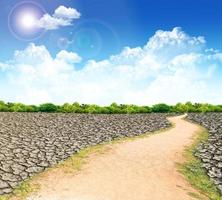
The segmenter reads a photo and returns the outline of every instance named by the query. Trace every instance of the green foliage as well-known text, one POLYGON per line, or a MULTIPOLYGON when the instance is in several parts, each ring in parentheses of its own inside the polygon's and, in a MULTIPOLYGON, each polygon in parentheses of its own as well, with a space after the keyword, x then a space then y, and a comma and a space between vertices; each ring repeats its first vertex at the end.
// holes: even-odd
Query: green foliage
POLYGON ((42 112, 56 112, 58 109, 59 108, 55 105, 51 103, 44 103, 46 104, 41 104, 39 107, 39 111, 42 112))
POLYGON ((51 112, 74 113, 78 113, 101 114, 123 114, 146 113, 152 113, 150 112, 159 113, 169 113, 173 112, 177 113, 198 112, 203 112, 201 113, 210 112, 222 112, 222 105, 213 105, 205 103, 196 103, 192 104, 191 102, 184 103, 179 103, 174 106, 169 105, 162 103, 151 106, 153 107, 146 106, 142 106, 122 104, 118 105, 117 103, 113 103, 109 106, 100 106, 93 104, 80 104, 76 102, 72 104, 66 103, 60 106, 49 103, 42 104, 38 106, 32 105, 27 105, 20 103, 6 103, 0 100, 0 112, 51 112))
POLYGON ((175 105, 177 106, 174 107, 174 110, 175 112, 184 113, 188 112, 189 108, 190 107, 186 104, 179 103, 175 105))
POLYGON ((64 104, 60 107, 59 112, 70 113, 77 113, 81 111, 81 108, 79 104, 78 103, 68 104, 70 103, 66 103, 64 104))
POLYGON ((37 106, 33 105, 29 105, 27 106, 26 107, 26 111, 24 112, 38 112, 39 110, 39 108, 37 106))
POLYGON ((115 103, 113 103, 107 108, 109 109, 109 113, 114 114, 124 113, 123 112, 124 107, 125 109, 125 105, 120 105, 120 106, 115 103))
POLYGON ((172 111, 172 107, 166 104, 162 103, 161 104, 157 104, 152 107, 152 111, 156 113, 167 113, 172 111))
POLYGON ((10 109, 12 112, 25 112, 28 110, 26 108, 28 107, 23 104, 19 103, 16 103, 12 105, 10 109))
POLYGON ((6 104, 2 101, 0 101, 0 112, 5 112, 9 111, 9 109, 7 105, 8 104, 6 104))
POLYGON ((97 114, 95 113, 101 114, 101 107, 100 107, 96 105, 87 105, 84 111, 84 113, 97 114))

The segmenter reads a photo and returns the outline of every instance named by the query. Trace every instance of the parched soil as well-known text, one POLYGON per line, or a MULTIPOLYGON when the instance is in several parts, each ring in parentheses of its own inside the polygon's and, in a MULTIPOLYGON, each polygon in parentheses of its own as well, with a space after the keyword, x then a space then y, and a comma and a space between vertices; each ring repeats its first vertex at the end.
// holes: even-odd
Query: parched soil
POLYGON ((19 183, 36 174, 66 159, 81 149, 97 144, 113 140, 116 138, 127 136, 129 137, 139 135, 149 131, 153 131, 164 128, 169 127, 170 123, 166 120, 166 115, 160 114, 121 115, 100 115, 78 114, 66 114, 56 113, 52 114, 40 113, 0 113, 0 195, 11 193, 12 191, 19 183))
POLYGON ((198 123, 208 129, 209 134, 209 138, 207 143, 199 145, 197 153, 196 154, 202 161, 204 167, 208 173, 208 176, 214 181, 222 196, 222 113, 209 113, 201 114, 193 113, 188 115, 188 119, 189 119, 198 123))
POLYGON ((68 174, 59 169, 54 170, 46 176, 38 180, 38 184, 40 184, 40 191, 36 194, 32 195, 28 200, 192 200, 199 196, 199 199, 205 199, 187 183, 182 175, 177 171, 177 163, 184 163, 182 154, 186 147, 192 143, 192 138, 200 130, 199 126, 186 121, 181 117, 170 118, 170 122, 175 123, 175 127, 160 134, 156 134, 149 137, 112 145, 111 150, 102 155, 97 155, 91 156, 84 168, 78 174, 68 174))

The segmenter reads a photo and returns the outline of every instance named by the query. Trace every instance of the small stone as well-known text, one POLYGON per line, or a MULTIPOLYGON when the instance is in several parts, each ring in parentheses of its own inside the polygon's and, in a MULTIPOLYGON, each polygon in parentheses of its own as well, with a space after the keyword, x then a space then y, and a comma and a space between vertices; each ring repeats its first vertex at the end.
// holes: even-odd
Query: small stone
POLYGON ((2 180, 15 182, 18 181, 19 181, 17 176, 14 175, 9 173, 4 173, 4 174, 0 176, 2 176, 2 180))
POLYGON ((218 161, 222 161, 222 155, 215 155, 213 158, 213 159, 218 161))
POLYGON ((12 192, 14 190, 11 188, 6 188, 2 190, 4 194, 8 194, 12 192))
POLYGON ((32 167, 28 167, 30 168, 26 169, 26 172, 31 173, 36 173, 41 171, 42 169, 42 167, 36 167, 38 166, 34 167, 36 166, 32 167))
POLYGON ((24 172, 20 173, 20 178, 21 176, 22 180, 26 180, 24 179, 28 178, 28 173, 27 172, 24 172))
POLYGON ((0 189, 0 195, 3 195, 4 193, 2 189, 0 189))
POLYGON ((2 180, 0 180, 0 189, 7 188, 9 186, 8 183, 2 180))
POLYGON ((43 167, 48 167, 49 165, 49 163, 42 161, 44 162, 39 163, 38 166, 43 167))
POLYGON ((11 187, 14 188, 19 184, 16 182, 8 182, 11 187))
POLYGON ((216 165, 220 168, 222 168, 222 162, 220 162, 216 165))

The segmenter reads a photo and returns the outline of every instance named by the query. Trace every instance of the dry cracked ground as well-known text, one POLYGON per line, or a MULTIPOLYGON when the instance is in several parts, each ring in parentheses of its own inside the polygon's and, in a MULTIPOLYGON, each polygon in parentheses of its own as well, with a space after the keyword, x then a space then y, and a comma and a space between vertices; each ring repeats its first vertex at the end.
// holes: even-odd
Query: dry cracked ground
POLYGON ((203 126, 208 130, 209 134, 209 138, 207 143, 201 144, 199 145, 195 154, 196 156, 200 158, 203 164, 203 166, 206 170, 208 175, 213 181, 216 185, 222 195, 222 113, 215 113, 195 114, 193 113, 188 115, 188 119, 197 123, 203 126))
POLYGON ((63 114, 59 114, 55 113, 51 114, 41 113, 0 113, 0 195, 11 193, 18 184, 37 173, 66 159, 83 148, 104 142, 110 141, 116 138, 128 136, 130 137, 142 134, 146 132, 150 132, 169 127, 170 125, 166 118, 167 115, 162 114, 116 115, 63 114))

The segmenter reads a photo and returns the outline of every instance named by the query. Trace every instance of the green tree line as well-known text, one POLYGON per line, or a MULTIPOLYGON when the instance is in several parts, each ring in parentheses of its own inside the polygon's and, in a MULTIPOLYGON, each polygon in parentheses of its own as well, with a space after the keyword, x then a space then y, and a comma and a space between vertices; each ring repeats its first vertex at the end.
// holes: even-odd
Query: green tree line
POLYGON ((188 102, 184 104, 183 103, 179 103, 175 105, 169 105, 162 103, 151 106, 141 106, 133 105, 119 104, 113 103, 109 106, 101 106, 93 104, 80 104, 76 102, 71 104, 70 103, 66 103, 62 105, 55 105, 51 103, 47 103, 36 106, 37 105, 27 105, 20 103, 6 103, 0 100, 0 112, 50 112, 73 113, 77 113, 112 114, 121 114, 144 113, 170 113, 174 112, 178 113, 195 112, 222 112, 222 105, 214 105, 203 103, 194 103, 188 102))

